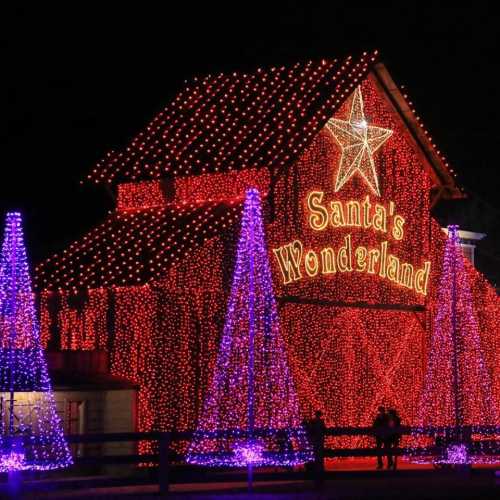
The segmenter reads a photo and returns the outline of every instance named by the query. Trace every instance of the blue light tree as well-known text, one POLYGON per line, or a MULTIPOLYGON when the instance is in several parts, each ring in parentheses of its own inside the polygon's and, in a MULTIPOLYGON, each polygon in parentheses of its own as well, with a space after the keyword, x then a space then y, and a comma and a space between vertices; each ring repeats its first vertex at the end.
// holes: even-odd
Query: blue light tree
POLYGON ((297 396, 288 365, 286 347, 281 335, 264 232, 259 192, 255 189, 249 189, 246 194, 232 285, 215 371, 207 394, 197 430, 189 447, 187 459, 189 463, 217 466, 239 466, 290 465, 306 462, 312 458, 312 452, 301 423, 297 396), (224 432, 223 436, 214 438, 214 432, 224 432), (278 432, 269 433, 270 429, 278 432))
MULTIPOLYGON (((498 448, 494 444, 498 420, 492 395, 491 378, 484 358, 478 321, 475 314, 469 275, 465 267, 463 255, 459 240, 458 226, 448 226, 448 236, 443 258, 443 265, 438 292, 438 308, 435 316, 427 362, 427 370, 418 413, 419 428, 430 429, 431 443, 439 444, 434 448, 410 448, 412 461, 426 463, 465 464, 497 461, 498 448)), ((420 436, 418 444, 430 444, 425 440, 420 436)))
POLYGON ((57 414, 46 362, 41 346, 40 337, 22 229, 21 217, 19 213, 8 213, 0 259, 0 472, 9 472, 19 470, 49 470, 68 466, 73 462, 63 435, 61 422, 57 414))

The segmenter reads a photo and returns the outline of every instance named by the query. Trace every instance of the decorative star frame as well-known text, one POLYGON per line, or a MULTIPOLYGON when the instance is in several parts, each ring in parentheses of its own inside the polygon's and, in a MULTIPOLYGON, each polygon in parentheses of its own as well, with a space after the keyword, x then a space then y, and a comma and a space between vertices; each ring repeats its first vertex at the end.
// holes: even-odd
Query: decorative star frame
POLYGON ((356 173, 360 174, 374 193, 380 197, 380 190, 373 157, 374 153, 383 145, 392 134, 392 130, 370 125, 366 122, 363 106, 363 99, 359 85, 355 90, 352 98, 350 114, 348 121, 332 118, 327 122, 326 126, 342 149, 342 153, 335 183, 335 192, 339 191, 350 178, 356 173))

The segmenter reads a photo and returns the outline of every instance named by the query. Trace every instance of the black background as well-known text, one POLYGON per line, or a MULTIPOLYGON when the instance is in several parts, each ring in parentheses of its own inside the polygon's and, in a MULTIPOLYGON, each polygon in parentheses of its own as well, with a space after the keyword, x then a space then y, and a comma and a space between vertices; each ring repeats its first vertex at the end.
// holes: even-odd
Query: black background
POLYGON ((442 8, 420 2, 374 3, 372 8, 356 8, 332 0, 319 2, 185 2, 177 6, 172 2, 104 2, 97 8, 85 2, 33 7, 12 7, 2 14, 2 96, 6 101, 0 114, 2 125, 0 204, 2 216, 6 210, 19 209, 24 215, 30 254, 35 262, 58 250, 103 219, 113 203, 103 187, 81 186, 80 181, 108 149, 123 146, 165 105, 186 78, 228 70, 339 56, 377 48, 397 84, 404 84, 424 123, 459 175, 459 182, 468 192, 475 208, 466 217, 451 206, 443 216, 446 220, 463 217, 465 229, 489 232, 484 244, 492 274, 499 267, 498 250, 498 184, 499 60, 499 18, 494 12, 493 4, 474 2, 474 8, 442 8))

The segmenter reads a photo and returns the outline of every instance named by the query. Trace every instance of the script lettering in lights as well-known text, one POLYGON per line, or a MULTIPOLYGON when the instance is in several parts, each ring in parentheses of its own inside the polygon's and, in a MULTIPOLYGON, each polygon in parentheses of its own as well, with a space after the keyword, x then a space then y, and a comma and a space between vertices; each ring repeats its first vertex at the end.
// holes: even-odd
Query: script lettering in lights
MULTIPOLYGON (((368 194, 363 200, 326 200, 324 191, 314 190, 309 192, 305 201, 308 224, 311 230, 318 232, 347 227, 371 231, 388 237, 372 248, 355 244, 351 233, 344 236, 339 245, 326 247, 319 249, 305 249, 302 241, 298 239, 273 250, 285 285, 307 278, 338 273, 365 273, 385 279, 425 296, 427 292, 430 272, 430 261, 424 261, 420 267, 403 261, 390 251, 389 244, 392 240, 396 244, 404 239, 405 218, 396 212, 396 204, 392 201, 384 203, 372 200, 368 194)), ((342 150, 334 191, 338 192, 354 174, 359 174, 376 197, 381 195, 373 157, 373 153, 392 135, 392 131, 367 124, 364 114, 361 91, 358 86, 353 95, 349 120, 330 119, 326 126, 342 150)))
POLYGON ((420 269, 416 269, 411 263, 403 262, 389 251, 389 240, 400 241, 404 238, 405 219, 397 213, 395 204, 391 201, 387 206, 372 202, 368 195, 363 201, 350 200, 345 202, 335 200, 325 203, 323 191, 311 191, 307 198, 308 217, 309 227, 315 231, 324 231, 330 228, 349 227, 361 228, 387 234, 388 240, 381 241, 377 247, 369 248, 362 246, 354 247, 352 234, 345 235, 341 245, 336 248, 328 246, 319 250, 309 249, 305 250, 302 241, 296 240, 273 250, 285 285, 305 278, 338 273, 362 272, 378 276, 426 296, 430 270, 430 261, 425 261, 420 269))

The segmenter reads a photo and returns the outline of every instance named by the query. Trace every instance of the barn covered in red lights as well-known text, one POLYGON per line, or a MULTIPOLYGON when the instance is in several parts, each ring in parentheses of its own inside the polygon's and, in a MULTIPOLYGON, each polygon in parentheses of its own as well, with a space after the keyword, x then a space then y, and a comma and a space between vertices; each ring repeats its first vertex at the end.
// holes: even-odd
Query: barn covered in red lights
MULTIPOLYGON (((116 209, 100 225, 36 268, 36 283, 40 298, 42 338, 51 350, 93 350, 107 353, 111 375, 127 378, 138 387, 138 430, 194 429, 214 366, 228 297, 244 192, 247 187, 257 187, 263 195, 268 247, 283 334, 287 343, 288 355, 304 416, 320 407, 329 425, 366 426, 380 403, 398 408, 405 423, 414 423, 421 391, 434 316, 439 305, 436 294, 446 236, 432 216, 432 207, 442 199, 463 196, 448 165, 409 103, 374 54, 304 63, 243 73, 223 74, 193 80, 121 151, 108 153, 87 178, 90 183, 110 186, 116 193, 116 209)), ((466 262, 495 404, 500 405, 500 333, 497 319, 500 307, 496 293, 483 276, 466 262)), ((480 422, 472 407, 467 415, 480 422)))

